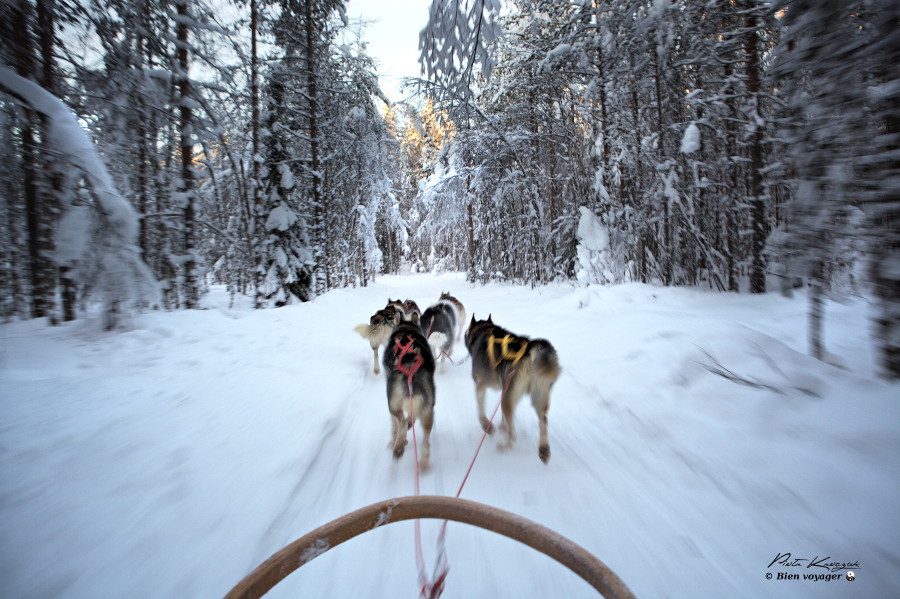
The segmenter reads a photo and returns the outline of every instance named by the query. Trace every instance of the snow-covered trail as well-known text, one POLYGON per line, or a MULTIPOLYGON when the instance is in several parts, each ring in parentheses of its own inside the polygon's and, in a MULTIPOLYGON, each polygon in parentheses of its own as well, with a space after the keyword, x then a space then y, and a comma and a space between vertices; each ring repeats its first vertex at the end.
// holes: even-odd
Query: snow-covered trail
MULTIPOLYGON (((0 326, 0 597, 217 597, 264 559, 307 531, 366 504, 413 492, 412 447, 400 461, 391 460, 383 375, 373 375, 371 350, 351 329, 392 298, 414 298, 423 308, 448 289, 472 312, 524 335, 548 337, 557 347, 564 370, 550 397, 550 464, 537 459, 537 419, 527 399, 516 412, 518 443, 502 454, 488 439, 462 495, 539 521, 587 548, 613 568, 639 597, 894 597, 900 587, 900 483, 893 461, 900 449, 898 389, 873 379, 864 303, 829 304, 827 347, 846 368, 829 367, 804 356, 803 299, 727 295, 638 285, 603 288, 470 286, 459 275, 382 277, 369 288, 333 291, 309 304, 263 311, 227 307, 227 299, 213 293, 204 311, 142 314, 127 333, 99 333, 89 321, 49 329, 31 322, 0 326), (784 551, 796 557, 858 562, 856 581, 766 580, 767 573, 821 574, 826 570, 769 566, 784 551), (714 361, 767 388, 736 385, 699 366, 714 361)), ((444 597, 595 597, 593 590, 571 572, 528 547, 479 529, 451 523, 447 548, 452 567, 444 597)), ((272 590, 270 597, 416 596, 412 522, 403 522, 369 532, 315 559, 272 590)), ((432 471, 422 476, 422 493, 454 495, 480 438, 467 353, 460 341, 446 370, 438 373, 432 471)), ((424 521, 422 529, 427 563, 432 564, 439 521, 424 521)), ((498 395, 488 392, 489 410, 498 395)))

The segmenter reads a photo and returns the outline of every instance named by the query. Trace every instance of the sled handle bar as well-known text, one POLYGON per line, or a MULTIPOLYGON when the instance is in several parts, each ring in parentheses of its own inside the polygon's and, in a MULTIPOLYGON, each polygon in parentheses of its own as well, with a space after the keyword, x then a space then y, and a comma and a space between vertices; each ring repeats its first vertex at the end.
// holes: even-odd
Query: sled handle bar
POLYGON ((516 514, 477 502, 453 497, 421 495, 396 498, 375 503, 340 517, 306 534, 275 553, 244 578, 226 595, 224 599, 258 599, 295 570, 334 547, 365 532, 389 523, 417 519, 446 519, 473 525, 512 538, 541 552, 561 563, 587 582, 607 599, 635 599, 633 594, 619 577, 603 562, 582 547, 550 529, 516 514))

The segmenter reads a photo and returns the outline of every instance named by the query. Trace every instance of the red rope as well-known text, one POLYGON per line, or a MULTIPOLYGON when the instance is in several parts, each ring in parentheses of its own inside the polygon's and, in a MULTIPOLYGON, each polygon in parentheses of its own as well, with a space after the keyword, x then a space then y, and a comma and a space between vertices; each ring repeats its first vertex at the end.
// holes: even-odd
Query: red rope
MULTIPOLYGON (((419 520, 415 520, 415 529, 416 557, 420 589, 420 596, 429 599, 437 599, 443 592, 446 578, 449 572, 449 563, 446 551, 446 532, 448 521, 443 521, 436 544, 438 552, 433 573, 434 582, 430 582, 425 571, 419 520)), ((489 423, 491 425, 484 430, 468 468, 455 496, 459 498, 472 470, 495 417, 508 390, 509 385, 517 369, 513 368, 507 376, 499 399, 491 415, 489 423)), ((415 449, 415 494, 419 496, 419 474, 418 453, 415 449)), ((410 408, 412 412, 412 389, 410 385, 410 408)), ((415 447, 416 441, 415 429, 413 425, 413 441, 415 447)))

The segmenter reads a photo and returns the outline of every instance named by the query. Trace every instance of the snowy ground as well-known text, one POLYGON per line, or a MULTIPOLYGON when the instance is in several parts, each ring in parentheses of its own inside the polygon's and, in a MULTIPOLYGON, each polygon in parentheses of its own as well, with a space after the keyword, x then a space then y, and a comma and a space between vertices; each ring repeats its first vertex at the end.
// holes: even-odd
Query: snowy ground
MULTIPOLYGON (((142 314, 127 332, 103 333, 87 320, 51 329, 31 321, 0 326, 0 594, 9 598, 215 598, 281 546, 339 515, 380 500, 413 493, 412 451, 395 463, 387 448, 389 429, 383 379, 371 372, 371 350, 351 329, 391 298, 411 297, 424 307, 448 288, 472 311, 519 333, 551 339, 565 369, 553 392, 550 413, 551 462, 545 467, 537 457, 537 420, 526 399, 517 412, 519 442, 508 454, 487 443, 462 495, 529 517, 573 539, 610 565, 640 598, 900 597, 900 392, 873 377, 866 302, 828 304, 827 348, 845 368, 824 365, 804 356, 804 299, 724 294, 638 285, 576 289, 568 287, 469 286, 459 275, 384 277, 366 289, 334 291, 309 304, 265 311, 231 308, 220 290, 205 299, 209 310, 142 314), (854 562, 855 582, 802 579, 829 570, 769 563, 789 551, 792 559, 854 562), (717 364, 765 388, 736 384, 700 366, 717 364), (778 580, 779 573, 800 574, 800 580, 778 580)), ((595 597, 590 586, 542 554, 487 531, 451 523, 447 548, 452 566, 444 597, 595 597)), ((369 532, 318 558, 275 587, 270 597, 416 597, 412 523, 404 521, 369 532)), ((423 494, 454 494, 480 436, 465 347, 458 343, 453 364, 436 377, 438 392, 432 470, 422 478, 423 494)), ((438 521, 423 522, 426 561, 431 565, 438 521)))

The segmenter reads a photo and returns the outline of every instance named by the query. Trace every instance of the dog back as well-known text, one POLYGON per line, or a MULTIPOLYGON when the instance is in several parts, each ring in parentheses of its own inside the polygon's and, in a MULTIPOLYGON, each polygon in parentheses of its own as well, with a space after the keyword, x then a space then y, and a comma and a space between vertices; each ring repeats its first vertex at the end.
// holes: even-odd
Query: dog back
POLYGON ((434 332, 440 332, 452 338, 454 332, 456 327, 456 316, 455 309, 451 306, 445 303, 441 302, 426 309, 421 318, 421 327, 427 336, 434 332))
POLYGON ((478 378, 499 386, 513 371, 527 372, 532 384, 553 384, 561 370, 556 352, 551 343, 545 339, 533 339, 515 334, 489 321, 475 321, 473 316, 472 322, 466 333, 465 342, 473 361, 473 370, 478 378))
POLYGON ((419 326, 409 321, 402 321, 393 330, 384 353, 383 362, 387 375, 389 391, 401 378, 405 387, 411 380, 414 393, 422 393, 426 397, 434 397, 433 378, 435 367, 434 359, 428 344, 419 326))
POLYGON ((410 299, 406 299, 404 303, 404 308, 407 318, 412 317, 414 314, 421 317, 422 313, 417 304, 414 300, 410 299))

